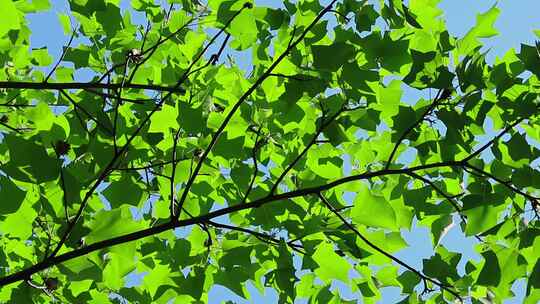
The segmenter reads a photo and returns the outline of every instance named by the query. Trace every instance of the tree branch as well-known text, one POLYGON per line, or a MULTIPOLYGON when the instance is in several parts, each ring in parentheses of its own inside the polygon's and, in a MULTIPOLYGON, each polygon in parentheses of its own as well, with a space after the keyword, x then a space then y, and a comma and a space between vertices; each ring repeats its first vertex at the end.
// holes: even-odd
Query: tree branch
POLYGON ((297 163, 309 150, 312 146, 316 143, 319 136, 324 130, 328 126, 343 112, 344 107, 343 107, 329 118, 325 122, 325 114, 323 111, 323 115, 321 118, 321 124, 315 134, 310 141, 291 163, 282 173, 278 178, 270 190, 270 194, 274 194, 277 188, 281 182, 285 177, 290 170, 292 170, 297 163))
MULTIPOLYGON (((70 223, 61 239, 51 254, 51 259, 56 255, 68 238, 81 216, 90 198, 97 188, 114 169, 116 163, 126 152, 131 143, 143 128, 153 115, 172 94, 174 91, 170 91, 157 103, 148 115, 141 121, 136 129, 127 140, 124 146, 118 151, 116 151, 111 160, 106 166, 92 186, 86 193, 84 198, 74 218, 70 223)), ((193 66, 197 63, 206 51, 224 29, 223 29, 214 36, 207 45, 197 56, 193 61, 177 83, 173 88, 178 88, 182 85, 193 66)), ((228 22, 225 27, 229 25, 235 17, 239 15, 243 8, 234 15, 231 18, 228 22)))
POLYGON ((311 29, 323 16, 327 12, 328 12, 337 0, 333 0, 330 4, 323 9, 317 16, 306 28, 302 33, 272 64, 239 99, 233 106, 217 130, 213 135, 210 143, 203 153, 198 162, 193 173, 188 180, 185 187, 179 202, 181 208, 203 164, 215 144, 233 116, 240 107, 241 105, 272 72, 276 67, 289 53, 294 47, 300 43, 311 29))
MULTIPOLYGON (((47 90, 56 90, 79 89, 87 90, 88 89, 117 89, 121 87, 122 83, 110 83, 110 84, 98 82, 93 82, 83 83, 79 82, 57 83, 29 82, 5 81, 0 81, 0 88, 7 89, 24 89, 47 90)), ((125 84, 124 87, 132 89, 150 90, 164 92, 184 94, 185 90, 177 85, 172 87, 148 84, 125 84)))
MULTIPOLYGON (((170 221, 163 224, 91 244, 68 252, 57 256, 53 254, 43 261, 27 268, 4 277, 0 278, 0 286, 2 286, 22 280, 33 274, 63 262, 82 256, 91 252, 136 240, 172 229, 183 227, 205 222, 214 218, 235 212, 259 207, 266 204, 270 203, 317 193, 328 190, 345 183, 386 175, 405 174, 409 172, 444 167, 462 166, 461 162, 451 161, 435 163, 404 169, 389 169, 372 172, 368 172, 343 178, 330 183, 314 187, 306 188, 264 197, 248 203, 232 205, 209 213, 185 220, 170 221)), ((93 192, 97 186, 93 186, 91 190, 87 193, 93 192)), ((84 202, 88 199, 85 197, 84 202)))
POLYGON ((416 127, 422 123, 425 118, 437 105, 439 101, 440 96, 442 96, 444 90, 441 89, 437 94, 433 102, 415 122, 409 126, 409 128, 405 130, 399 138, 395 145, 394 146, 385 166, 385 170, 389 168, 398 149, 402 142, 407 136, 409 133, 413 131, 416 127))
POLYGON ((414 273, 422 279, 430 282, 436 285, 441 289, 447 291, 463 302, 461 296, 456 292, 444 284, 424 275, 419 271, 415 269, 396 257, 389 253, 370 241, 342 216, 324 197, 321 193, 316 193, 320 199, 326 206, 330 210, 351 230, 363 241, 370 247, 381 254, 387 257, 398 264, 405 268, 414 273))

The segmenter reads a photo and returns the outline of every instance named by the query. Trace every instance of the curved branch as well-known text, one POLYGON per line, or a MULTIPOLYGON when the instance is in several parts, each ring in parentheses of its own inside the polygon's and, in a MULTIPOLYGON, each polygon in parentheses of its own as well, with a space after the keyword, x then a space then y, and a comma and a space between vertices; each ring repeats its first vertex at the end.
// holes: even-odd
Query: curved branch
POLYGON ((239 99, 233 106, 217 130, 213 135, 211 141, 198 161, 193 173, 188 180, 185 187, 179 202, 180 206, 179 210, 180 210, 187 197, 189 191, 210 152, 227 125, 241 105, 255 90, 265 79, 269 77, 272 72, 283 59, 289 54, 291 50, 299 44, 313 27, 331 8, 337 0, 334 0, 322 10, 306 28, 301 34, 271 65, 239 99))
POLYGON ((518 194, 531 201, 535 202, 540 199, 540 198, 531 195, 517 188, 508 181, 505 181, 497 177, 492 174, 472 165, 468 163, 463 163, 464 168, 468 168, 497 182, 498 183, 503 185, 512 191, 518 194))
POLYGON ((272 187, 270 191, 271 194, 274 194, 277 188, 281 182, 285 177, 289 171, 293 169, 298 162, 309 150, 313 145, 317 143, 317 140, 319 136, 324 130, 327 127, 342 113, 344 108, 332 115, 327 121, 323 121, 325 117, 324 112, 322 118, 323 122, 315 134, 310 142, 304 148, 301 153, 297 155, 297 156, 282 173, 278 178, 272 187))
POLYGON ((404 131, 394 146, 389 157, 385 166, 385 170, 389 168, 398 149, 402 142, 410 132, 412 132, 416 127, 420 125, 425 118, 437 105, 442 94, 444 90, 441 89, 437 94, 434 101, 433 102, 415 122, 409 126, 409 128, 404 131))
MULTIPOLYGON (((113 157, 100 174, 94 183, 86 193, 74 218, 69 224, 57 245, 49 257, 53 259, 66 241, 75 227, 83 212, 91 196, 93 195, 97 188, 114 169, 116 163, 127 151, 131 143, 137 136, 153 115, 172 94, 174 92, 170 91, 154 107, 146 117, 141 121, 136 129, 127 140, 124 146, 114 153, 113 157)), ((225 29, 224 27, 222 30, 213 36, 213 37, 204 49, 200 52, 189 66, 180 79, 173 88, 179 88, 183 83, 191 70, 217 38, 225 29)), ((237 17, 244 8, 243 8, 234 15, 231 18, 225 26, 226 27, 237 17)))
POLYGON ((342 184, 358 180, 367 179, 380 176, 398 174, 405 174, 409 172, 444 167, 462 166, 462 162, 451 161, 445 162, 435 163, 404 169, 389 169, 372 172, 368 172, 343 178, 330 183, 314 187, 306 188, 279 194, 269 196, 247 203, 234 205, 192 218, 183 220, 170 221, 160 225, 137 231, 88 245, 57 256, 53 254, 43 261, 32 266, 4 277, 0 278, 0 286, 2 286, 25 279, 33 274, 58 264, 87 254, 102 249, 140 239, 145 237, 154 235, 168 230, 206 222, 214 218, 238 211, 260 207, 265 204, 307 195, 314 194, 333 188, 342 184))
POLYGON ((446 285, 433 279, 428 277, 404 262, 393 255, 387 252, 375 244, 370 241, 342 216, 324 197, 321 193, 317 193, 318 196, 328 209, 332 211, 342 222, 345 225, 351 230, 363 241, 370 247, 381 254, 387 257, 393 261, 414 273, 424 281, 428 281, 436 285, 441 289, 447 291, 463 302, 463 301, 460 295, 446 285))
POLYGON ((528 117, 525 116, 517 120, 513 123, 509 125, 504 129, 496 136, 481 147, 477 150, 470 154, 470 155, 463 159, 464 162, 467 162, 473 158, 478 155, 493 144, 493 143, 499 139, 524 120, 528 117))

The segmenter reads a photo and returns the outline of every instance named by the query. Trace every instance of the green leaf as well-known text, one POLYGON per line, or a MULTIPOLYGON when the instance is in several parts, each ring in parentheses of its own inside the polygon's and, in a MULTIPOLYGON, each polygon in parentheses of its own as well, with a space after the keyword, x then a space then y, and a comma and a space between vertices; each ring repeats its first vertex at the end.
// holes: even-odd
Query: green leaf
POLYGON ((42 47, 44 48, 37 49, 33 49, 31 54, 33 62, 36 66, 46 66, 50 65, 53 61, 53 57, 49 55, 46 47, 42 47))
POLYGON ((136 181, 130 177, 126 177, 120 180, 112 182, 103 192, 103 194, 107 199, 111 205, 112 208, 117 208, 124 204, 135 206, 139 206, 143 197, 143 191, 136 181))
POLYGON ((63 32, 66 35, 70 34, 72 31, 71 26, 71 22, 69 16, 65 14, 61 13, 57 13, 57 16, 61 26, 62 26, 63 32))
POLYGON ((170 134, 170 129, 178 129, 179 126, 177 122, 178 113, 178 109, 170 105, 164 104, 161 109, 161 110, 156 113, 151 119, 150 125, 149 132, 154 132, 158 133, 170 134))
POLYGON ((136 222, 131 219, 131 213, 125 205, 124 207, 114 209, 109 211, 101 210, 95 215, 93 221, 87 226, 91 231, 85 238, 86 243, 90 244, 113 237, 136 231, 146 226, 143 221, 136 222))
POLYGON ((538 52, 538 45, 534 46, 527 45, 525 44, 521 44, 521 49, 519 57, 523 63, 525 68, 533 73, 538 77, 540 77, 540 70, 539 66, 540 62, 540 55, 538 52))
POLYGON ((315 45, 311 46, 312 52, 313 52, 314 62, 313 64, 315 68, 324 70, 335 71, 348 62, 348 60, 352 58, 355 50, 353 46, 345 43, 340 42, 330 45, 315 45))
POLYGON ((33 121, 35 125, 37 130, 49 131, 53 125, 55 117, 50 108, 45 102, 39 102, 33 109, 29 111, 28 117, 33 121))
POLYGON ((458 48, 459 54, 463 55, 468 54, 482 44, 477 38, 487 38, 492 37, 498 34, 498 31, 493 26, 499 15, 500 11, 495 4, 489 10, 482 14, 477 14, 475 26, 467 32, 467 33, 463 38, 458 41, 458 48))
POLYGON ((482 253, 482 257, 484 258, 485 262, 484 266, 477 279, 477 283, 484 286, 497 286, 501 279, 501 270, 499 265, 499 261, 496 254, 492 251, 487 251, 482 253))
POLYGON ((4 36, 11 30, 16 30, 20 29, 20 21, 19 12, 16 7, 14 2, 10 0, 0 0, 0 7, 2 7, 3 16, 0 20, 0 37, 4 36))
POLYGON ((527 289, 527 294, 531 294, 531 289, 540 289, 540 260, 537 260, 532 270, 528 280, 527 289))
POLYGON ((0 176, 0 197, 2 197, 2 201, 0 204, 0 215, 10 214, 16 212, 20 207, 25 198, 26 193, 22 190, 14 183, 4 176, 0 176))
POLYGON ((386 228, 394 230, 397 229, 396 216, 395 212, 391 205, 386 200, 383 196, 372 194, 369 188, 364 184, 360 183, 360 188, 354 201, 354 206, 351 212, 351 218, 355 223, 374 227, 386 228), (376 214, 376 217, 372 216, 376 214))
POLYGON ((345 283, 349 282, 348 273, 352 266, 344 259, 335 253, 332 245, 327 243, 321 243, 317 248, 312 258, 319 266, 315 271, 318 277, 320 277, 323 281, 327 283, 332 279, 336 279, 340 280, 345 283))
POLYGON ((60 160, 50 157, 43 146, 38 145, 33 141, 10 135, 6 135, 5 141, 10 152, 10 162, 3 166, 3 170, 15 175, 14 178, 23 181, 32 181, 40 183, 42 182, 54 180, 59 176, 60 160))
POLYGON ((373 5, 363 5, 356 13, 355 18, 356 26, 357 30, 361 32, 363 31, 367 31, 371 30, 371 28, 375 23, 376 20, 379 15, 378 14, 375 10, 373 5))

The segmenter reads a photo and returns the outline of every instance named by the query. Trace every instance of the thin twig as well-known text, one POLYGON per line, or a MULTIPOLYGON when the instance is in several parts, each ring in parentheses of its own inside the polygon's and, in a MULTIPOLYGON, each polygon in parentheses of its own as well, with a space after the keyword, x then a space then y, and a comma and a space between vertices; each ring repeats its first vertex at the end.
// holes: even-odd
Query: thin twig
POLYGON ((287 167, 281 174, 273 185, 269 193, 274 194, 277 188, 281 182, 283 180, 290 170, 292 170, 295 166, 309 150, 312 146, 316 144, 317 141, 320 134, 342 113, 345 108, 346 107, 342 107, 342 108, 329 118, 325 120, 326 113, 323 108, 323 114, 321 118, 321 124, 318 128, 315 134, 311 140, 289 165, 287 167))
POLYGON ((393 255, 387 252, 372 242, 368 239, 358 230, 343 217, 324 197, 321 193, 316 193, 320 199, 326 206, 330 210, 351 230, 363 241, 370 247, 376 251, 390 259, 400 265, 412 272, 422 279, 430 282, 438 286, 442 290, 446 290, 457 298, 462 302, 463 301, 460 295, 446 285, 431 278, 426 276, 419 271, 404 262, 393 255))
POLYGON ((261 143, 259 142, 259 138, 261 131, 262 126, 261 128, 260 126, 256 131, 256 136, 254 146, 252 149, 252 158, 254 165, 254 172, 253 172, 251 180, 243 198, 241 204, 245 203, 252 189, 258 173, 257 152, 260 147, 261 143))
MULTIPOLYGON (((154 107, 146 117, 141 121, 136 129, 127 140, 125 144, 113 157, 103 170, 87 192, 86 193, 75 216, 73 221, 71 221, 51 255, 49 259, 53 259, 71 234, 82 214, 90 198, 97 188, 114 169, 118 160, 127 152, 131 143, 143 128, 153 115, 172 94, 175 91, 169 91, 154 107)), ((173 88, 173 89, 177 89, 182 85, 186 78, 186 76, 189 72, 198 62, 217 38, 225 29, 224 27, 213 37, 207 45, 196 57, 173 88)), ((232 21, 239 15, 244 8, 235 13, 227 23, 225 27, 229 26, 232 21)), ((181 204, 179 209, 181 211, 181 204)), ((179 217, 180 212, 178 214, 179 217)))
POLYGON ((170 208, 169 206, 170 212, 170 216, 173 220, 176 216, 175 208, 176 204, 175 203, 176 199, 175 195, 176 191, 175 186, 175 177, 177 161, 176 160, 176 151, 178 143, 178 139, 181 131, 181 128, 179 128, 176 133, 173 140, 173 146, 171 163, 172 167, 171 173, 170 190, 170 208))
POLYGON ((442 94, 444 90, 440 89, 442 90, 439 90, 434 100, 431 105, 427 108, 421 116, 403 132, 394 146, 388 159, 385 166, 385 170, 389 168, 398 149, 404 139, 406 138, 409 133, 413 131, 416 127, 422 123, 427 115, 436 107, 442 94))
POLYGON ((65 56, 67 52, 67 51, 71 45, 76 34, 77 29, 73 29, 71 36, 66 46, 67 47, 64 47, 62 52, 58 60, 54 66, 53 66, 52 70, 48 73, 43 82, 45 82, 46 83, 55 71, 65 56))
MULTIPOLYGON (((257 208, 266 204, 283 201, 294 198, 314 194, 331 189, 345 183, 387 175, 404 174, 408 172, 431 169, 436 168, 461 166, 461 162, 451 161, 434 163, 403 169, 389 169, 372 172, 368 172, 339 179, 329 183, 264 197, 244 204, 236 204, 198 216, 193 218, 175 221, 170 221, 156 226, 115 237, 84 246, 67 252, 57 256, 54 254, 43 261, 16 272, 0 278, 0 286, 4 286, 8 284, 22 280, 32 275, 50 267, 95 251, 140 239, 173 229, 192 225, 210 220, 231 213, 249 209, 257 208)), ((87 193, 93 193, 97 186, 93 186, 87 193)), ((109 170, 107 167, 105 172, 109 170)))
POLYGON ((79 109, 100 127, 106 131, 109 135, 113 134, 112 130, 109 129, 104 125, 97 119, 90 114, 89 112, 76 102, 74 101, 72 97, 63 90, 58 91, 73 105, 75 109, 79 109))

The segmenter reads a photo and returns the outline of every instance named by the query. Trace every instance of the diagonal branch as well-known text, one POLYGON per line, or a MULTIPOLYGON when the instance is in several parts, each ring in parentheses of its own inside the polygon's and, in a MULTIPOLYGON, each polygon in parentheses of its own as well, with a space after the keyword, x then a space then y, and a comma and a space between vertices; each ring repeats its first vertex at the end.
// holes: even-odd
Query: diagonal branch
MULTIPOLYGON (((114 169, 118 161, 128 150, 128 148, 132 142, 157 110, 161 108, 162 104, 172 95, 173 91, 170 91, 158 102, 150 112, 139 124, 137 128, 126 141, 125 145, 121 147, 118 151, 116 151, 111 160, 105 167, 98 177, 86 193, 74 218, 69 224, 57 245, 49 257, 53 259, 67 240, 81 216, 90 198, 94 193, 98 187, 114 169)), ((182 85, 191 70, 217 38, 224 30, 224 28, 216 34, 214 36, 207 45, 197 56, 190 65, 179 80, 174 87, 176 89, 182 85)), ((243 9, 243 8, 230 18, 225 27, 229 26, 232 21, 238 16, 243 9)))
MULTIPOLYGON (((75 110, 79 109, 80 110, 85 114, 100 127, 105 130, 108 134, 112 135, 113 134, 112 130, 109 129, 104 125, 97 119, 90 114, 89 112, 76 102, 74 101, 72 97, 63 90, 59 90, 60 93, 74 106, 75 110)), ((84 126, 85 128, 86 130, 86 126, 84 126)))
POLYGON ((509 181, 505 181, 499 178, 494 175, 479 168, 468 163, 466 163, 463 165, 465 169, 470 169, 499 183, 503 185, 512 191, 516 193, 533 202, 533 204, 537 202, 536 201, 540 199, 540 198, 531 195, 517 188, 509 181))
MULTIPOLYGON (((146 50, 141 50, 141 54, 139 55, 143 57, 140 63, 141 65, 152 56, 159 46, 168 41, 174 37, 188 26, 196 18, 192 17, 191 19, 186 22, 186 24, 181 27, 164 38, 159 40, 152 46, 146 50), (150 54, 148 56, 144 57, 146 54, 150 54)), ((125 65, 127 60, 112 66, 110 69, 105 72, 97 82, 100 82, 107 77, 117 68, 121 67, 125 65)), ((132 79, 130 76, 128 83, 130 83, 132 79)))
POLYGON ((257 152, 260 147, 261 144, 262 146, 262 142, 259 141, 259 137, 261 132, 261 127, 259 127, 256 131, 256 136, 254 146, 252 150, 252 158, 254 165, 254 172, 253 172, 251 180, 243 198, 241 204, 245 203, 252 189, 258 173, 257 152))
POLYGON ((180 206, 179 211, 186 200, 189 191, 210 152, 224 130, 233 116, 240 107, 242 103, 246 100, 265 79, 269 77, 272 72, 277 66, 290 52, 294 48, 299 44, 313 27, 331 8, 337 0, 333 0, 330 4, 323 9, 305 29, 298 38, 292 43, 288 47, 270 66, 255 82, 238 100, 233 106, 217 130, 213 135, 208 147, 205 149, 196 166, 193 173, 188 180, 185 187, 179 202, 180 206))
POLYGON ((438 193, 450 202, 463 221, 463 222, 467 222, 466 221, 464 217, 461 213, 461 208, 458 204, 454 199, 455 197, 449 195, 440 188, 432 181, 414 172, 408 172, 406 174, 414 178, 422 181, 430 186, 438 193))
POLYGON ((49 79, 53 74, 56 70, 61 62, 65 56, 69 47, 70 47, 76 34, 77 29, 73 29, 71 36, 68 42, 66 48, 65 46, 58 60, 49 73, 48 73, 43 82, 47 83, 49 79))
POLYGON ((322 122, 315 134, 311 140, 297 156, 281 174, 276 181, 272 187, 270 191, 271 194, 274 194, 278 186, 288 173, 288 172, 294 168, 294 167, 300 160, 309 150, 313 145, 317 143, 317 140, 319 136, 325 129, 327 127, 342 113, 345 108, 343 107, 325 121, 325 115, 324 111, 321 118, 322 122))
POLYGON ((409 128, 404 131, 394 146, 385 166, 385 170, 389 168, 397 151, 397 150, 403 141, 408 135, 411 132, 423 122, 427 115, 428 115, 434 110, 443 94, 444 90, 440 89, 433 102, 415 122, 409 126, 409 128))
MULTIPOLYGON (((206 222, 212 226, 225 229, 237 231, 249 234, 254 236, 262 241, 266 242, 273 245, 279 244, 281 242, 279 239, 275 238, 270 235, 245 228, 224 224, 218 223, 210 220, 206 222)), ((289 243, 285 243, 293 250, 303 254, 307 253, 301 249, 305 248, 301 245, 289 243)))
MULTIPOLYGON (((413 167, 406 169, 389 169, 372 172, 366 172, 361 174, 350 176, 319 186, 301 189, 264 197, 248 203, 233 205, 192 218, 175 221, 169 221, 163 224, 130 233, 98 242, 56 256, 57 251, 41 262, 22 270, 0 278, 0 286, 2 286, 25 279, 33 274, 66 261, 79 257, 98 250, 140 239, 160 233, 168 230, 206 222, 214 218, 235 212, 259 207, 263 205, 288 199, 319 193, 333 188, 342 184, 354 181, 387 175, 400 174, 404 174, 411 172, 436 168, 447 167, 462 166, 462 163, 454 161, 449 161, 445 162, 435 163, 413 167)), ((97 182, 87 194, 96 190, 97 182)), ((89 200, 85 196, 83 203, 89 200)))
POLYGON ((173 146, 171 163, 172 165, 171 175, 170 186, 170 215, 171 219, 175 218, 176 214, 174 207, 175 207, 175 199, 176 201, 175 193, 176 191, 175 186, 175 177, 177 161, 176 158, 176 151, 178 143, 178 139, 180 134, 181 129, 179 128, 176 133, 173 140, 173 146))
POLYGON ((470 154, 470 155, 463 159, 464 162, 467 162, 473 158, 478 155, 493 144, 493 143, 499 139, 511 130, 520 123, 528 117, 524 116, 513 123, 509 125, 504 129, 496 136, 481 147, 477 150, 470 154))
POLYGON ((1 125, 7 128, 8 129, 13 131, 17 133, 23 133, 23 131, 29 131, 33 129, 27 128, 16 128, 11 126, 4 122, 0 121, 0 125, 1 125))
MULTIPOLYGON (((138 104, 143 104, 146 102, 155 102, 156 98, 143 98, 137 99, 122 97, 120 100, 123 102, 128 102, 138 104)), ((85 91, 102 97, 107 98, 119 98, 115 95, 109 94, 107 93, 92 89, 86 89, 85 91)))
POLYGON ((455 291, 448 286, 425 275, 404 262, 393 255, 387 252, 375 244, 370 241, 359 231, 351 224, 331 205, 321 193, 316 193, 320 199, 326 206, 330 210, 351 230, 363 241, 370 247, 381 254, 389 258, 393 261, 405 268, 414 273, 424 281, 428 281, 436 285, 441 289, 447 291, 463 302, 461 296, 455 291))
MULTIPOLYGON (((114 170, 121 171, 140 170, 150 169, 156 167, 162 166, 173 163, 172 159, 168 161, 159 162, 148 164, 150 165, 135 167, 121 167, 114 168, 114 170)), ((176 161, 185 160, 190 159, 188 158, 183 158, 179 159, 176 159, 176 161)))

